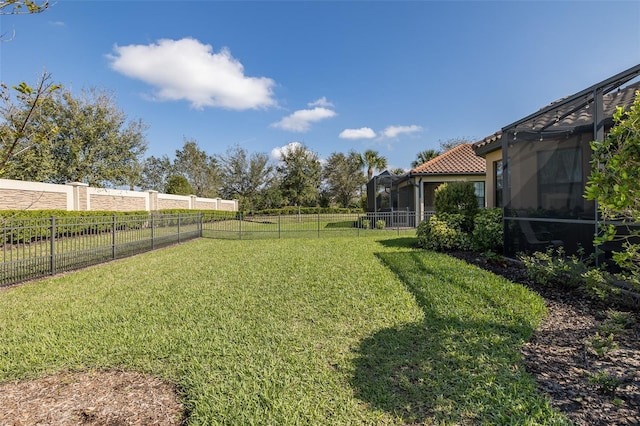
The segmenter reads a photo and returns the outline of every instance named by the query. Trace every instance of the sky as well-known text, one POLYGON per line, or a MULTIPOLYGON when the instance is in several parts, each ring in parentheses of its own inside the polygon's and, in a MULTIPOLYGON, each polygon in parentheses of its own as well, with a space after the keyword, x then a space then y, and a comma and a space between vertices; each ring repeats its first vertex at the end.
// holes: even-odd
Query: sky
POLYGON ((442 141, 461 138, 476 141, 560 98, 565 97, 640 63, 640 1, 236 1, 58 0, 41 15, 0 16, 0 80, 6 84, 35 83, 43 71, 79 97, 82 90, 95 88, 113 93, 116 105, 131 121, 140 120, 147 124, 147 156, 173 156, 186 140, 195 140, 209 155, 223 154, 235 145, 276 158, 292 143, 301 143, 324 160, 335 152, 375 150, 387 159, 389 167, 408 169, 421 150, 438 149, 442 141))

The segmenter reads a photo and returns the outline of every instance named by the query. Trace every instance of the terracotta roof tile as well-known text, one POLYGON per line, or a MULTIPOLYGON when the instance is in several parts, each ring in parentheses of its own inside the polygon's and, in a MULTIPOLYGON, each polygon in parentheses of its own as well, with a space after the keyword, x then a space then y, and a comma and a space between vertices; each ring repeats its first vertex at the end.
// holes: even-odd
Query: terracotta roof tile
POLYGON ((486 163, 484 159, 476 155, 470 143, 465 143, 457 146, 446 152, 411 170, 410 174, 445 174, 449 175, 462 174, 482 174, 486 173, 486 163))

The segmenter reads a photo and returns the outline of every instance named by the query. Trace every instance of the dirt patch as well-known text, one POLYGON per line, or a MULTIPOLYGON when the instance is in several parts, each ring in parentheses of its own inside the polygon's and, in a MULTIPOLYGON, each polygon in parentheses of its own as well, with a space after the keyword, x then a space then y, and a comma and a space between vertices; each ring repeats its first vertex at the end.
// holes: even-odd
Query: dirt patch
POLYGON ((133 372, 120 372, 91 371, 79 373, 64 373, 24 382, 0 384, 0 424, 15 426, 38 425, 95 425, 108 426, 143 425, 171 426, 184 424, 184 410, 178 400, 175 387, 156 378, 133 372))
MULTIPOLYGON (((640 425, 640 326, 638 322, 638 312, 631 312, 636 322, 613 339, 617 348, 602 354, 595 353, 591 344, 599 328, 606 319, 607 305, 592 300, 579 290, 536 285, 527 279, 524 268, 514 263, 499 263, 491 262, 473 253, 452 253, 457 257, 531 288, 543 297, 548 310, 548 315, 529 341, 521 350, 527 371, 536 379, 540 389, 547 393, 552 404, 577 425, 640 425)), ((616 308, 620 310, 629 310, 625 308, 616 308)))

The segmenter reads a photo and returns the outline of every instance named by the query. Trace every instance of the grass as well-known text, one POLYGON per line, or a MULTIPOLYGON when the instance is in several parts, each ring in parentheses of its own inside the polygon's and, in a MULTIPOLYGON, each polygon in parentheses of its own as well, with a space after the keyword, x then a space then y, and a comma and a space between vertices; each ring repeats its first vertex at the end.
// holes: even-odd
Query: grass
POLYGON ((552 409, 520 365, 518 349, 545 312, 540 298, 521 287, 444 255, 410 249, 414 239, 374 233, 371 237, 235 241, 203 239, 0 292, 0 382, 33 378, 57 371, 116 368, 150 373, 177 383, 192 424, 292 425, 297 424, 499 424, 563 424, 563 418, 552 409))

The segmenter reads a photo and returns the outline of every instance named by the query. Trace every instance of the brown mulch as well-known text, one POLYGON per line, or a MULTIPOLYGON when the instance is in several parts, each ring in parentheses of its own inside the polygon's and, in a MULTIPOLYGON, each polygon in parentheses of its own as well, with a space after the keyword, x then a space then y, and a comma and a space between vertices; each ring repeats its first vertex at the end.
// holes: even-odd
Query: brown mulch
POLYGON ((178 400, 175 387, 156 378, 133 372, 113 371, 90 371, 78 373, 65 373, 23 382, 0 384, 0 424, 10 426, 45 425, 87 425, 104 426, 147 425, 170 426, 183 424, 183 408, 178 400))
POLYGON ((527 279, 524 268, 516 263, 498 263, 487 260, 473 253, 451 253, 457 257, 531 288, 543 297, 549 313, 541 325, 521 350, 527 371, 535 378, 540 389, 547 394, 553 406, 560 410, 576 425, 640 425, 640 314, 632 307, 613 306, 615 310, 631 312, 636 321, 634 325, 614 338, 618 348, 600 356, 590 349, 589 343, 599 330, 598 326, 606 319, 606 310, 612 307, 590 299, 581 290, 540 286, 527 279), (619 382, 613 393, 588 380, 599 371, 609 375, 619 382))

